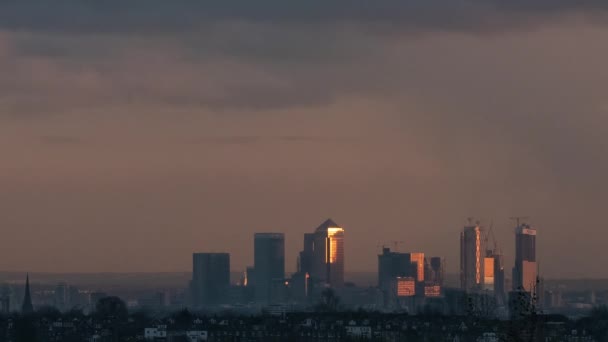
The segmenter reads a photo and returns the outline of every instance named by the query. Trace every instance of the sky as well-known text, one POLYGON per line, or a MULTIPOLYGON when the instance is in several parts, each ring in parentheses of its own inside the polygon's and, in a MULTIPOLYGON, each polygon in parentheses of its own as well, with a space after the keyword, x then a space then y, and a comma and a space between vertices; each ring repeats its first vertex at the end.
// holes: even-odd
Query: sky
POLYGON ((380 246, 387 245, 444 257, 450 274, 458 271, 459 233, 471 216, 492 229, 510 268, 514 254, 514 216, 529 216, 528 222, 538 229, 540 271, 548 277, 608 277, 606 206, 608 202, 608 67, 608 5, 607 1, 527 0, 349 0, 292 2, 275 0, 178 1, 7 0, 0 4, 0 270, 59 272, 189 271, 193 252, 230 252, 233 270, 242 270, 253 262, 253 232, 285 232, 287 270, 294 270, 304 235, 330 217, 346 229, 346 271, 375 271, 380 246))

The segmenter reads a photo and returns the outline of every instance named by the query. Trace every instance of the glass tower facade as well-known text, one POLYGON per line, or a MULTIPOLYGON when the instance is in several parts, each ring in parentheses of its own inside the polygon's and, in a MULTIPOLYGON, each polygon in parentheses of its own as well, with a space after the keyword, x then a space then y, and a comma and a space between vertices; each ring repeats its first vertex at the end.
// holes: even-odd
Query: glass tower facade
POLYGON ((285 241, 284 234, 280 233, 256 233, 254 236, 254 257, 255 297, 258 302, 268 302, 271 297, 271 283, 278 281, 283 281, 285 277, 285 241))
POLYGON ((191 288, 192 296, 192 300, 195 307, 201 307, 221 304, 226 301, 230 283, 230 255, 227 253, 193 253, 193 270, 191 288))
POLYGON ((536 282, 537 275, 536 252, 536 239, 537 231, 526 224, 522 224, 516 228, 515 241, 516 252, 515 259, 515 265, 513 269, 513 290, 518 291, 533 292, 536 282))
POLYGON ((344 283, 344 268, 345 264, 344 249, 344 229, 340 227, 332 220, 328 219, 316 229, 313 238, 307 234, 308 240, 312 242, 311 261, 311 270, 310 274, 314 282, 323 282, 328 284, 333 287, 342 287, 344 283))
POLYGON ((482 286, 484 278, 483 269, 484 271, 484 263, 485 251, 483 245, 482 230, 478 225, 465 227, 461 235, 460 273, 461 281, 461 288, 468 292, 480 290, 482 286))

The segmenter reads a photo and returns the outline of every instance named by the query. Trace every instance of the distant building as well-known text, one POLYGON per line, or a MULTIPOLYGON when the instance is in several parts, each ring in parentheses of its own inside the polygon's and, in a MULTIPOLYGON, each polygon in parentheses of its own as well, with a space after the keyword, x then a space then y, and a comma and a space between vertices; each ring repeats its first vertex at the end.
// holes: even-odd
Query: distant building
POLYGON ((412 263, 413 271, 414 276, 417 282, 424 282, 425 280, 425 258, 424 253, 421 253, 418 252, 414 253, 409 253, 411 262, 412 263))
POLYGON ((460 265, 461 288, 467 292, 473 292, 478 291, 482 288, 484 279, 484 249, 483 245, 482 228, 478 225, 465 227, 460 238, 461 242, 460 265))
POLYGON ((8 286, 7 285, 3 285, 0 289, 0 313, 3 314, 9 314, 10 312, 10 290, 8 286))
POLYGON ((303 243, 303 250, 300 252, 298 260, 298 272, 312 274, 313 270, 314 251, 314 247, 315 233, 305 233, 303 243))
POLYGON ((394 283, 397 277, 408 277, 413 276, 411 258, 410 254, 406 253, 393 252, 388 248, 383 248, 382 254, 378 255, 378 287, 385 293, 387 293, 394 288, 394 283))
POLYGON ((440 297, 442 294, 440 285, 428 285, 428 284, 424 286, 424 296, 427 297, 440 297))
POLYGON ((505 304, 506 300, 505 287, 505 276, 503 255, 496 251, 487 251, 487 257, 485 258, 490 258, 492 263, 493 281, 493 287, 492 289, 497 300, 499 304, 505 304))
POLYGON ((34 312, 34 310, 31 297, 29 279, 29 273, 26 277, 25 290, 24 298, 22 304, 22 314, 30 314, 34 312))
POLYGON ((345 262, 344 249, 344 229, 329 219, 324 222, 311 234, 305 234, 304 239, 304 249, 300 255, 300 272, 309 274, 313 282, 326 284, 332 287, 339 288, 343 287, 344 283, 344 266, 345 262))
POLYGON ((411 297, 416 295, 416 279, 413 277, 396 277, 396 291, 397 297, 411 297))
POLYGON ((486 251, 486 254, 483 260, 483 285, 482 289, 485 291, 494 291, 495 281, 495 272, 494 274, 495 266, 495 259, 493 255, 492 251, 486 251))
POLYGON ((70 295, 69 286, 65 283, 60 283, 56 285, 54 292, 54 304, 57 309, 61 311, 65 311, 69 309, 70 303, 70 295))
POLYGON ((256 233, 254 236, 254 249, 255 299, 259 302, 267 303, 271 297, 272 284, 275 282, 284 282, 285 276, 285 243, 284 234, 280 233, 256 233))
POLYGON ((536 249, 536 239, 537 231, 525 223, 518 226, 515 233, 515 265, 513 269, 513 290, 518 291, 533 292, 536 285, 537 276, 536 249))
POLYGON ((425 274, 426 280, 436 285, 443 286, 444 280, 444 264, 443 260, 439 257, 432 257, 430 258, 428 275, 425 274))
POLYGON ((191 286, 193 303, 195 307, 200 307, 216 305, 223 303, 226 299, 230 284, 230 257, 228 253, 193 253, 193 269, 191 286))

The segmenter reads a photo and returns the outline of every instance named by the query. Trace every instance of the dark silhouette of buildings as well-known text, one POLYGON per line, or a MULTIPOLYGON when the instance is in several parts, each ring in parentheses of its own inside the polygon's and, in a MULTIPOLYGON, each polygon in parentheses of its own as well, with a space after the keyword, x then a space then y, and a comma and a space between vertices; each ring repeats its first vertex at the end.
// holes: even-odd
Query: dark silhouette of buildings
POLYGON ((29 314, 34 312, 34 310, 31 297, 29 279, 29 273, 26 277, 25 289, 24 300, 23 298, 22 309, 22 313, 25 314, 29 314))
POLYGON ((6 314, 10 313, 10 290, 8 286, 7 285, 3 285, 0 289, 0 313, 5 314, 6 314))
POLYGON ((285 279, 285 243, 284 234, 280 233, 255 233, 254 237, 254 289, 256 302, 268 303, 271 298, 271 291, 273 283, 284 283, 285 279))
POLYGON ((317 228, 314 233, 305 235, 305 253, 305 262, 310 269, 304 271, 310 274, 314 282, 323 283, 335 288, 341 288, 344 284, 344 267, 345 263, 344 250, 344 229, 329 218, 317 228))
POLYGON ((193 269, 191 287, 193 303, 195 307, 200 307, 216 305, 223 303, 226 301, 230 285, 230 257, 228 253, 193 253, 193 269))
POLYGON ((389 248, 383 248, 382 254, 378 255, 378 285, 380 289, 386 296, 390 293, 394 292, 395 288, 395 283, 398 277, 415 277, 417 268, 417 264, 413 263, 409 253, 392 252, 389 248))
POLYGON ((434 284, 438 285, 443 286, 444 280, 444 263, 441 257, 430 257, 428 265, 428 272, 425 272, 426 280, 434 284))

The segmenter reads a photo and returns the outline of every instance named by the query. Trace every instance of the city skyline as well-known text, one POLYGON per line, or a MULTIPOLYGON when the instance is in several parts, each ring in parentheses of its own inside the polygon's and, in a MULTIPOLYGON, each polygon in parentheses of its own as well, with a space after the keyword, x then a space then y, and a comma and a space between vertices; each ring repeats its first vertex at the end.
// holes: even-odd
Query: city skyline
POLYGON ((510 279, 515 257, 512 216, 528 215, 540 235, 535 256, 546 278, 608 278, 604 213, 608 195, 607 125, 608 51, 608 6, 605 1, 498 1, 351 0, 290 2, 238 0, 211 4, 195 1, 132 0, 126 4, 110 1, 55 0, 52 7, 36 1, 0 1, 0 254, 0 270, 40 272, 189 272, 192 251, 230 251, 232 270, 241 271, 251 265, 253 233, 273 231, 285 233, 285 270, 294 272, 302 236, 329 216, 348 229, 345 272, 374 271, 382 244, 393 247, 393 241, 404 241, 399 248, 445 258, 447 274, 458 274, 458 238, 467 217, 476 216, 487 226, 493 221, 495 237, 504 253, 504 271, 510 279))
MULTIPOLYGON (((461 287, 472 289, 470 285, 465 286, 462 282, 467 278, 463 273, 463 233, 474 228, 478 231, 479 255, 478 285, 481 287, 484 282, 484 272, 486 259, 491 256, 492 258, 500 256, 501 260, 498 264, 504 268, 505 264, 513 266, 514 273, 517 261, 509 260, 508 257, 512 254, 514 258, 518 258, 518 251, 517 238, 515 240, 512 252, 503 253, 502 247, 500 250, 495 250, 498 242, 495 238, 491 226, 490 229, 494 245, 493 249, 488 241, 490 236, 486 227, 479 220, 475 224, 471 224, 472 217, 467 217, 469 222, 460 233, 460 250, 461 258, 459 262, 456 258, 447 263, 454 265, 445 273, 455 276, 460 275, 461 287), (503 261, 506 254, 507 258, 507 262, 503 261), (487 254, 492 252, 492 256, 487 254)), ((281 232, 253 232, 254 242, 252 252, 254 258, 246 258, 237 264, 247 265, 243 267, 237 266, 230 267, 230 272, 242 272, 253 271, 256 257, 255 248, 259 240, 266 238, 272 240, 280 238, 280 241, 283 259, 272 260, 278 268, 279 263, 283 265, 284 274, 292 274, 298 272, 298 268, 301 264, 302 252, 298 253, 294 251, 286 250, 285 243, 285 233, 281 232), (290 254, 294 254, 296 261, 295 265, 288 265, 285 260, 293 258, 290 254)), ((382 240, 385 242, 375 245, 378 249, 375 253, 380 253, 383 249, 392 248, 393 252, 401 253, 405 251, 413 257, 416 256, 417 264, 417 276, 424 274, 425 252, 411 252, 411 250, 419 250, 414 247, 404 244, 404 241, 392 240, 382 240)), ((315 233, 304 233, 304 242, 306 247, 307 235, 310 240, 310 243, 315 240, 315 234, 322 230, 335 229, 331 227, 340 227, 330 218, 322 223, 315 231, 315 233)), ((234 253, 220 246, 216 246, 204 250, 200 248, 193 253, 197 254, 222 254, 231 255, 234 253)), ((513 230, 516 237, 519 236, 519 232, 527 227, 528 230, 534 231, 534 237, 536 234, 536 229, 532 229, 526 222, 522 221, 521 226, 516 226, 513 230)), ((378 270, 373 268, 371 269, 344 269, 344 272, 375 272, 378 270)), ((0 270, 0 271, 17 272, 30 272, 33 270, 0 270)), ((187 270, 169 270, 161 272, 187 272, 187 270)), ((64 272, 67 273, 106 273, 108 272, 64 272)), ((62 273, 60 272, 42 272, 34 270, 32 272, 49 273, 62 273)), ((445 261, 445 257, 442 255, 434 258, 439 258, 445 261)), ((340 230, 340 234, 343 234, 343 228, 336 228, 340 230)), ((534 261, 536 256, 536 248, 534 248, 534 261)), ((512 273, 508 273, 508 279, 511 279, 512 273)), ((445 266, 442 262, 442 268, 445 272, 445 266)), ((130 273, 128 272, 115 272, 118 273, 130 273)), ((493 225, 494 219, 489 225, 493 225)), ((135 270, 131 272, 139 272, 141 271, 135 270)), ((514 219, 510 217, 509 222, 514 219)), ((344 246, 339 248, 343 250, 344 246)), ((534 264, 536 268, 536 260, 534 264)), ((111 271, 109 273, 115 273, 111 271)))

